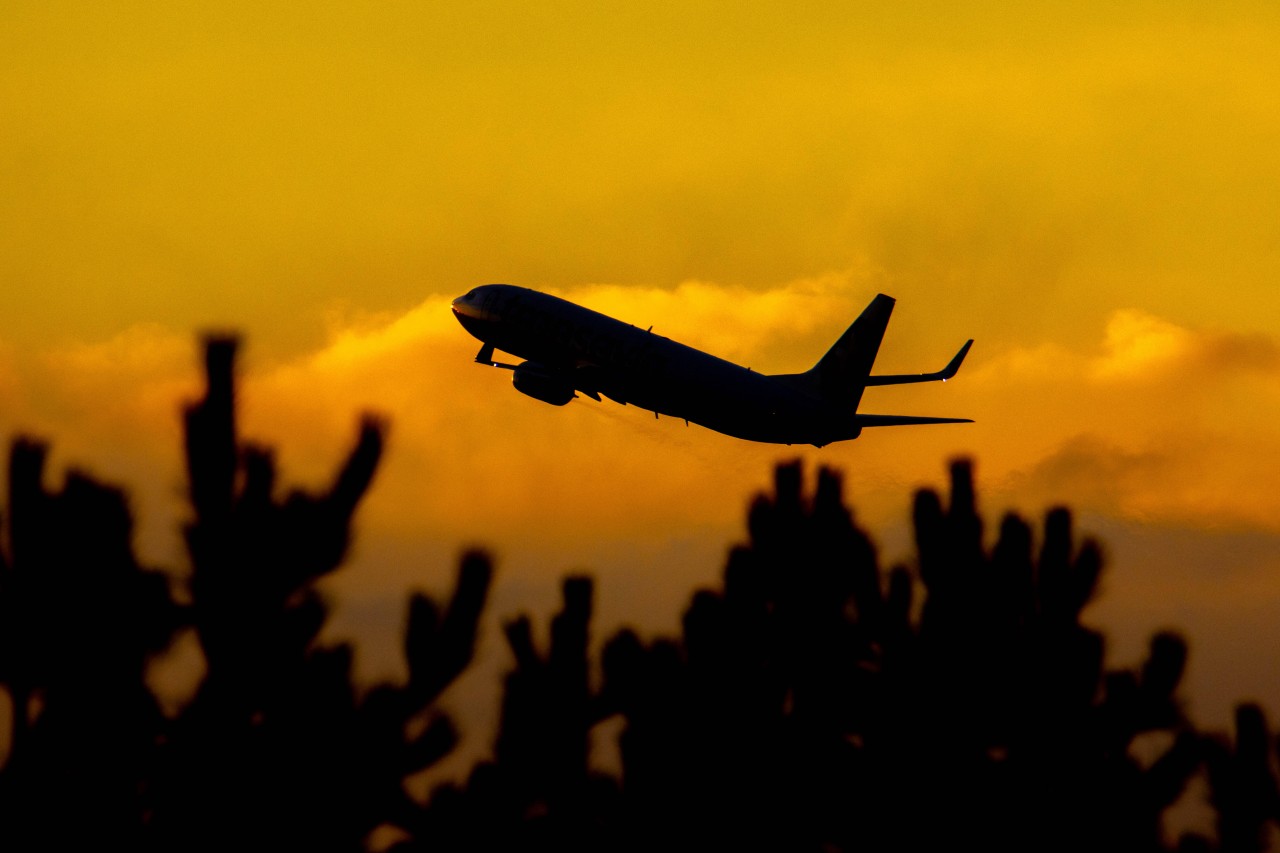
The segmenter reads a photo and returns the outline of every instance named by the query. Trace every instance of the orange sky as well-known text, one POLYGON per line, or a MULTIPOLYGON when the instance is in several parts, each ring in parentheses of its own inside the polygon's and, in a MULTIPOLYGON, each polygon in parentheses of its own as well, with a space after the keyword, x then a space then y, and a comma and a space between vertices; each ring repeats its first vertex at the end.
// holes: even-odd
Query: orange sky
POLYGON ((502 558, 494 620, 528 606, 545 615, 561 571, 589 568, 599 577, 600 636, 622 619, 672 629, 693 583, 709 583, 773 462, 801 451, 749 444, 617 405, 577 401, 562 411, 514 393, 507 376, 470 363, 477 345, 450 317, 447 301, 479 283, 503 281, 545 289, 765 372, 808 368, 877 291, 899 299, 877 369, 890 373, 939 369, 966 337, 978 340, 958 379, 946 384, 869 390, 865 411, 974 417, 976 425, 870 431, 857 441, 801 454, 845 469, 849 495, 892 559, 905 557, 910 491, 942 480, 948 457, 973 454, 991 530, 1008 507, 1038 515, 1051 503, 1072 504, 1114 557, 1094 618, 1112 633, 1117 660, 1132 658, 1151 629, 1176 624, 1191 634, 1194 710, 1221 722, 1234 699, 1259 695, 1280 712, 1280 366, 1280 17, 1273 3, 1008 4, 903 3, 855 13, 847 3, 612 3, 324 4, 220 3, 216 11, 161 3, 7 3, 0 15, 0 435, 30 430, 55 438, 56 465, 79 464, 134 488, 141 549, 156 562, 180 564, 178 403, 197 387, 194 332, 212 327, 244 330, 244 432, 279 445, 282 465, 301 484, 318 484, 353 435, 357 412, 371 406, 392 417, 391 451, 361 515, 355 562, 339 581, 341 626, 387 639, 389 606, 411 585, 441 589, 462 544, 488 542, 502 558))

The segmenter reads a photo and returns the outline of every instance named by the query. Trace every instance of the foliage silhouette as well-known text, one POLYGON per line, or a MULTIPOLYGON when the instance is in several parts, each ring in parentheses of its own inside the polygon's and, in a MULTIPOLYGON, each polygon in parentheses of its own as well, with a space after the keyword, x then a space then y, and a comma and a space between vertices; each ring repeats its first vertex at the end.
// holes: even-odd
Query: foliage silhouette
POLYGON ((315 583, 342 566, 356 508, 374 478, 387 430, 382 420, 363 417, 355 445, 325 493, 279 495, 272 451, 241 442, 236 431, 233 338, 214 338, 205 346, 206 393, 184 411, 191 520, 186 529, 190 579, 140 566, 131 548, 132 521, 123 493, 73 471, 59 492, 45 488, 45 445, 21 438, 11 446, 6 534, 0 548, 0 679, 12 710, 0 783, 0 844, 11 850, 118 844, 134 850, 367 849, 392 828, 397 850, 616 849, 926 850, 967 841, 988 850, 1162 850, 1162 819, 1194 773, 1204 770, 1217 820, 1213 838, 1190 834, 1176 841, 1181 850, 1261 851, 1280 816, 1273 743, 1260 707, 1240 706, 1233 740, 1196 731, 1177 697, 1188 649, 1175 633, 1153 636, 1146 661, 1134 670, 1105 671, 1103 637, 1080 621, 1104 568, 1101 548, 1077 537, 1066 509, 1048 512, 1039 539, 1025 520, 1008 514, 988 549, 968 461, 952 463, 948 497, 921 490, 914 501, 916 564, 887 569, 843 502, 841 475, 823 467, 809 491, 799 462, 778 465, 772 494, 756 497, 747 516, 748 542, 730 550, 720 588, 695 591, 677 637, 645 640, 629 629, 616 632, 592 654, 592 580, 569 577, 544 650, 527 615, 504 625, 514 665, 504 682, 494 752, 460 784, 441 784, 424 803, 407 795, 404 781, 450 752, 457 735, 436 700, 470 663, 492 571, 484 553, 465 553, 448 603, 415 594, 407 604, 405 682, 355 689, 349 647, 317 641, 328 611, 315 583), (146 666, 182 631, 195 632, 207 670, 189 704, 166 717, 145 684, 146 666), (618 730, 619 773, 594 770, 590 744, 618 730), (1148 735, 1164 746, 1154 760, 1138 761, 1135 743, 1148 735))
POLYGON ((3 678, 14 707, 10 756, 0 776, 0 830, 15 849, 119 842, 131 849, 362 849, 374 828, 411 822, 416 808, 403 789, 404 780, 449 752, 456 737, 447 718, 430 710, 439 693, 468 665, 491 574, 488 558, 479 552, 463 556, 453 597, 445 609, 421 594, 410 600, 405 649, 409 675, 406 685, 378 685, 358 699, 351 679, 351 649, 315 643, 327 611, 313 584, 339 567, 346 551, 352 514, 374 475, 386 429, 376 418, 364 418, 356 445, 325 494, 276 497, 271 451, 242 445, 236 435, 233 381, 234 339, 212 339, 206 343, 207 393, 186 411, 186 442, 193 520, 186 530, 192 570, 186 607, 176 605, 163 576, 139 570, 130 548, 131 521, 121 493, 73 473, 62 492, 52 495, 40 485, 44 448, 20 439, 11 451, 8 552, 3 574, 3 678), (147 656, 162 649, 182 626, 195 629, 208 669, 196 695, 175 719, 163 719, 143 679, 147 656), (426 723, 410 738, 410 722, 427 715, 426 723))
POLYGON ((153 792, 149 785, 159 753, 160 711, 143 678, 148 656, 164 648, 183 617, 171 599, 164 576, 139 566, 131 550, 131 521, 123 494, 73 471, 56 494, 41 485, 48 448, 33 441, 17 440, 10 450, 7 556, 0 550, 0 674, 10 700, 9 756, 0 779, 0 838, 62 849, 88 841, 138 846, 153 792))

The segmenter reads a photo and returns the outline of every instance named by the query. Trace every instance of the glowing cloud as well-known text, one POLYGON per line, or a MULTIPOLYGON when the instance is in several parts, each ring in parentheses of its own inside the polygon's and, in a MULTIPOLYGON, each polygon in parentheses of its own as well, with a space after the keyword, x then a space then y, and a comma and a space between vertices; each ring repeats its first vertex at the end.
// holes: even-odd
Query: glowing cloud
POLYGON ((1181 362, 1193 347, 1194 339, 1191 333, 1173 324, 1135 310, 1121 310, 1114 313, 1108 321, 1103 344, 1104 354, 1094 360, 1091 366, 1093 376, 1101 380, 1148 378, 1155 373, 1162 373, 1181 362))

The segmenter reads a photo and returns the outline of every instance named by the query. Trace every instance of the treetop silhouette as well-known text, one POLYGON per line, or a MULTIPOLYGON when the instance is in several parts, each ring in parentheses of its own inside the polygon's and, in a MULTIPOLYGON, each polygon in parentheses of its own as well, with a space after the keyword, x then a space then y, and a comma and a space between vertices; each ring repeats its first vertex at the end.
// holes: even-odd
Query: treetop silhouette
POLYGON ((986 850, 1261 850, 1280 817, 1272 737, 1260 707, 1241 705, 1233 738, 1197 731, 1178 695, 1188 648, 1174 632, 1153 636, 1146 660, 1134 669, 1107 670, 1103 636, 1080 620, 1104 569, 1103 549, 1076 534, 1067 509, 1050 510, 1039 530, 1018 515, 1006 515, 988 547, 969 461, 952 462, 948 495, 921 489, 913 503, 916 557, 910 565, 886 566, 843 500, 841 474, 820 467, 811 488, 799 461, 777 466, 772 491, 754 498, 747 515, 747 541, 730 549, 720 585, 694 591, 677 636, 645 640, 628 628, 591 643, 593 580, 570 576, 543 644, 528 614, 505 622, 510 659, 492 754, 462 782, 439 785, 425 801, 410 796, 404 783, 452 751, 458 734, 437 700, 470 664, 493 570, 484 552, 464 553, 447 603, 416 593, 407 602, 404 681, 356 689, 350 645, 319 642, 328 607, 315 584, 343 566, 356 509, 375 478, 388 428, 377 416, 362 417, 354 445, 324 492, 280 492, 272 451, 240 440, 236 424, 234 338, 211 338, 205 344, 206 391, 184 411, 191 520, 186 527, 190 577, 140 565, 131 549, 132 521, 123 492, 75 471, 57 491, 44 486, 45 444, 21 437, 11 445, 0 567, 0 682, 12 708, 0 781, 0 839, 15 850, 121 843, 131 849, 485 850, 532 846, 577 849, 933 850, 967 841, 986 850), (187 630, 198 639, 206 670, 197 690, 179 711, 166 716, 145 683, 146 665, 187 630), (1162 822, 1195 773, 1205 774, 1218 824, 1210 834, 1167 839, 1162 822), (590 744, 604 731, 619 730, 617 773, 594 770, 590 744), (1135 743, 1148 735, 1163 745, 1153 759, 1139 760, 1135 743))

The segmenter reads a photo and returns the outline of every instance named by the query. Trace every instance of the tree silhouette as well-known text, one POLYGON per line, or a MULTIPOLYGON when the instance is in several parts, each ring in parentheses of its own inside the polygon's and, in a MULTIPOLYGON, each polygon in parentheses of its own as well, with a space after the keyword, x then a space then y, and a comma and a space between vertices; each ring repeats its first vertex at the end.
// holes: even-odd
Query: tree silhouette
POLYGON ((193 519, 186 531, 192 569, 188 607, 175 604, 164 575, 139 568, 131 551, 131 520, 121 493, 73 472, 59 494, 41 486, 45 448, 24 439, 14 443, 11 458, 7 559, 2 559, 0 673, 14 708, 9 756, 0 776, 0 830, 17 850, 119 842, 129 849, 362 849, 375 827, 411 824, 418 808, 404 792, 403 781, 449 752, 456 740, 452 725, 431 705, 469 661, 491 574, 488 557, 478 551, 463 556, 453 597, 444 609, 423 594, 409 602, 405 649, 409 675, 406 685, 378 685, 359 697, 352 682, 350 647, 318 647, 316 639, 327 612, 314 583, 339 567, 347 549, 353 512, 373 478, 386 430, 379 420, 366 416, 355 447, 325 494, 277 496, 271 451, 241 444, 235 429, 234 340, 222 338, 206 344, 207 394, 186 411, 186 445, 193 519), (143 679, 146 662, 184 625, 196 630, 208 669, 196 695, 175 719, 163 719, 143 679), (410 721, 427 717, 410 737, 410 721))
POLYGON ((132 521, 123 492, 73 470, 58 491, 45 486, 45 445, 21 438, 11 445, 7 514, 0 546, 0 680, 12 711, 0 781, 0 843, 13 850, 109 845, 158 850, 270 849, 363 850, 391 836, 397 850, 614 849, 932 850, 967 843, 985 850, 1164 850, 1161 822, 1194 773, 1204 770, 1217 820, 1213 838, 1189 834, 1177 840, 1178 850, 1260 851, 1280 818, 1273 740, 1260 707, 1241 705, 1233 738, 1197 732, 1177 696, 1188 648, 1176 633, 1157 633, 1138 668, 1107 671, 1103 637, 1080 620, 1105 567, 1101 547, 1076 535, 1067 509, 1050 510, 1038 532, 1018 515, 1005 515, 989 547, 969 461, 952 463, 948 496, 922 489, 914 498, 915 560, 887 568, 843 501, 841 475, 821 467, 810 491, 799 461, 778 465, 772 491, 749 506, 746 542, 730 550, 720 586, 693 592, 679 636, 648 639, 623 628, 592 651, 592 579, 569 577, 544 644, 527 614, 505 623, 511 658, 492 758, 478 763, 464 783, 440 785, 426 803, 408 796, 404 782, 451 751, 457 734, 436 700, 470 663, 493 569, 485 553, 465 553, 448 603, 415 593, 406 605, 406 680, 356 689, 350 647, 318 642, 328 609, 315 584, 343 565, 355 511, 375 476, 387 430, 378 417, 362 417, 353 448, 323 493, 280 492, 271 450, 241 442, 236 429, 234 338, 212 338, 205 345, 206 394, 184 410, 191 519, 186 529, 190 577, 140 566, 131 548, 132 521), (146 666, 181 630, 195 631, 207 670, 189 703, 165 717, 145 683, 146 666), (590 745, 605 720, 618 724, 621 767, 616 779, 592 769, 590 745), (1153 760, 1139 761, 1135 744, 1149 734, 1165 747, 1153 760))
POLYGON ((10 849, 66 848, 87 843, 138 846, 154 793, 149 784, 158 755, 161 714, 142 677, 149 657, 165 648, 182 618, 162 574, 139 567, 131 546, 132 523, 123 493, 72 471, 59 492, 48 491, 43 484, 47 447, 29 440, 17 440, 10 450, 7 555, 0 548, 0 678, 9 693, 12 713, 8 760, 0 774, 0 835, 10 849))
POLYGON ((1182 714, 1176 694, 1187 654, 1182 640, 1169 632, 1153 638, 1148 659, 1137 671, 1103 672, 1103 638, 1079 621, 1102 570, 1101 550, 1092 542, 1077 543, 1066 510, 1049 512, 1037 554, 1030 526, 1013 514, 1004 519, 994 548, 985 549, 969 463, 954 463, 950 499, 922 490, 914 503, 919 572, 900 566, 882 574, 874 548, 842 502, 840 475, 823 468, 812 496, 806 495, 799 462, 778 466, 773 495, 756 498, 748 517, 749 542, 730 551, 722 589, 695 592, 679 638, 644 642, 632 631, 617 632, 602 648, 600 687, 589 695, 587 643, 590 589, 583 578, 566 581, 564 610, 553 621, 551 649, 545 658, 536 653, 526 618, 507 626, 516 666, 507 680, 495 762, 478 769, 465 790, 441 789, 434 802, 435 835, 461 850, 544 842, 585 849, 700 849, 758 845, 774 849, 917 850, 972 839, 987 849, 1163 849, 1160 820, 1201 761, 1202 743, 1182 714), (623 717, 621 786, 615 791, 590 775, 583 749, 590 726, 617 713, 623 717), (1131 754, 1135 738, 1150 731, 1166 733, 1170 745, 1154 762, 1142 764, 1131 754))

